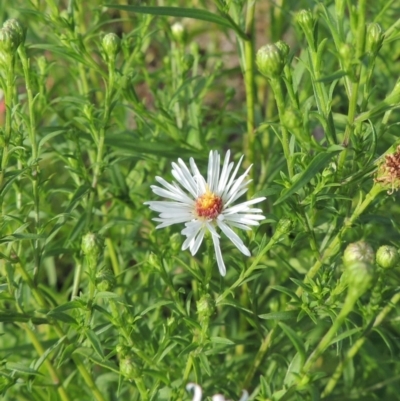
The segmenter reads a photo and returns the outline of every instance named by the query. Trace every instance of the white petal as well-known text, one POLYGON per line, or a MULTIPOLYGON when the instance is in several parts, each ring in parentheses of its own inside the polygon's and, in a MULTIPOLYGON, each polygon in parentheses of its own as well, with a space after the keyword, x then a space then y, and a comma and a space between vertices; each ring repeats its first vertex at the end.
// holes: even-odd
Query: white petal
POLYGON ((212 238, 214 246, 217 262, 220 274, 222 275, 220 276, 225 276, 226 274, 226 269, 222 256, 218 237, 212 235, 212 238))
POLYGON ((194 383, 188 383, 186 387, 187 391, 194 390, 194 395, 192 401, 201 401, 202 395, 202 390, 200 386, 194 383))
POLYGON ((247 401, 247 400, 249 396, 248 392, 245 390, 243 390, 242 395, 242 396, 239 401, 247 401))
POLYGON ((187 225, 186 224, 186 228, 181 231, 181 234, 185 235, 187 237, 182 246, 182 250, 184 250, 192 247, 192 243, 194 243, 196 236, 202 229, 202 225, 200 224, 193 224, 189 226, 187 225))
POLYGON ((259 198, 253 199, 236 205, 231 207, 224 210, 224 215, 227 215, 244 211, 248 211, 250 209, 247 207, 253 204, 258 203, 266 199, 265 197, 261 197, 259 198))
POLYGON ((247 176, 252 166, 249 166, 243 174, 237 179, 229 190, 230 191, 226 193, 225 198, 227 200, 229 200, 234 194, 240 190, 239 188, 243 181, 247 176))
POLYGON ((171 225, 185 222, 188 220, 181 218, 175 218, 167 219, 155 218, 151 220, 158 222, 159 222, 163 223, 155 227, 158 228, 156 229, 164 228, 171 225))
POLYGON ((186 203, 187 204, 193 204, 193 199, 189 198, 183 191, 174 191, 174 192, 163 189, 154 185, 151 186, 151 187, 154 193, 162 197, 186 203))
POLYGON ((201 195, 202 194, 206 191, 206 183, 203 176, 201 175, 197 166, 193 158, 190 158, 189 163, 190 161, 190 166, 192 171, 193 177, 196 183, 197 191, 197 196, 201 195))
POLYGON ((242 161, 244 156, 242 156, 239 161, 235 169, 228 182, 228 183, 225 188, 224 192, 221 196, 225 199, 225 195, 229 192, 229 190, 235 179, 237 173, 242 161))
POLYGON ((227 225, 223 222, 219 220, 216 221, 218 225, 224 233, 232 242, 243 254, 247 256, 251 256, 249 249, 245 246, 243 242, 237 234, 227 225))
MULTIPOLYGON (((227 221, 229 225, 231 221, 232 222, 236 222, 241 224, 248 225, 258 226, 259 224, 259 222, 252 219, 244 218, 242 215, 236 214, 233 215, 225 216, 225 221, 227 221)), ((262 216, 263 218, 265 217, 263 216, 262 216)))
POLYGON ((202 230, 200 230, 197 237, 194 242, 192 242, 190 250, 192 255, 195 255, 197 252, 202 242, 204 237, 205 231, 203 228, 202 230))

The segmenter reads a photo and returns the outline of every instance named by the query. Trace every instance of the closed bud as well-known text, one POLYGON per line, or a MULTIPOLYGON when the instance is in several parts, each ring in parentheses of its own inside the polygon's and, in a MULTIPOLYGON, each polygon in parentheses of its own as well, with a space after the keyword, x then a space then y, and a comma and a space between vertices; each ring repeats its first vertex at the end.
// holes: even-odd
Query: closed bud
POLYGON ((185 31, 183 25, 179 22, 175 22, 171 27, 172 36, 175 41, 181 43, 179 42, 183 42, 185 38, 185 31))
POLYGON ((215 302, 212 297, 208 294, 205 295, 204 294, 196 304, 197 308, 197 313, 199 318, 199 322, 206 321, 211 317, 214 312, 215 308, 215 302))
POLYGON ((366 292, 369 288, 372 282, 374 274, 373 266, 371 264, 363 262, 355 262, 346 266, 346 279, 348 286, 348 295, 358 298, 366 292))
POLYGON ((280 76, 284 67, 285 62, 285 58, 280 49, 276 45, 272 44, 268 44, 260 48, 257 53, 256 58, 256 63, 260 72, 264 75, 269 78, 275 78, 280 76))
POLYGON ((13 54, 14 54, 17 49, 19 45, 19 39, 17 34, 13 31, 9 29, 5 28, 1 28, 0 31, 0 51, 3 53, 12 55, 13 54))
POLYGON ((185 54, 182 58, 182 62, 181 60, 182 65, 183 73, 187 73, 192 67, 194 62, 194 58, 193 55, 189 54, 185 54))
POLYGON ((285 63, 287 62, 288 54, 289 56, 290 49, 289 45, 285 42, 281 40, 277 42, 276 41, 275 45, 281 52, 283 58, 285 63))
POLYGON ((295 21, 304 31, 308 30, 313 29, 314 23, 314 18, 312 12, 309 10, 305 10, 303 9, 298 12, 295 17, 295 21))
POLYGON ((357 262, 364 262, 368 264, 373 264, 375 260, 375 254, 371 246, 367 242, 363 241, 357 241, 359 242, 352 243, 347 246, 344 252, 343 258, 343 262, 346 267, 351 265, 357 262))
POLYGON ((101 270, 96 274, 95 282, 96 288, 100 291, 111 291, 115 288, 116 280, 114 275, 109 268, 105 268, 101 270))
POLYGON ((138 376, 137 368, 136 367, 134 363, 130 357, 125 357, 120 360, 120 372, 124 377, 128 379, 132 379, 138 376))
POLYGON ((96 267, 97 261, 99 257, 103 247, 103 243, 99 236, 95 234, 90 232, 83 236, 81 246, 83 252, 87 258, 90 269, 96 267))
POLYGON ((120 38, 114 33, 109 33, 103 37, 102 43, 104 50, 109 60, 115 60, 116 57, 120 50, 120 38))
POLYGON ((10 29, 16 36, 18 44, 17 47, 25 42, 26 34, 26 29, 20 24, 18 20, 14 19, 9 19, 3 24, 3 28, 8 29, 10 29))
POLYGON ((381 47, 384 37, 384 35, 381 26, 377 23, 372 23, 368 25, 367 34, 367 38, 366 43, 367 51, 368 51, 375 55, 378 53, 381 47))
POLYGON ((390 269, 394 267, 398 264, 400 258, 399 255, 398 251, 395 247, 384 245, 386 246, 381 246, 378 250, 376 254, 376 261, 379 266, 384 269, 390 269))
POLYGON ((293 228, 293 222, 291 219, 287 218, 283 218, 281 219, 280 219, 276 227, 276 228, 275 232, 273 236, 275 237, 275 236, 279 237, 283 235, 289 234, 293 228))

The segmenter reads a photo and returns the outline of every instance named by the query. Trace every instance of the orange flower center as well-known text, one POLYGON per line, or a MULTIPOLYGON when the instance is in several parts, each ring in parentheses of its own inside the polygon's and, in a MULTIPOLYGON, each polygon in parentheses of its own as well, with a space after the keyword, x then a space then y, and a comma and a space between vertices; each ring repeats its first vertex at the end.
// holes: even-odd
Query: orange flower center
POLYGON ((218 217, 222 210, 223 206, 222 199, 218 196, 212 193, 207 191, 207 192, 200 196, 196 201, 195 206, 195 210, 198 217, 203 218, 210 219, 214 219, 218 217))

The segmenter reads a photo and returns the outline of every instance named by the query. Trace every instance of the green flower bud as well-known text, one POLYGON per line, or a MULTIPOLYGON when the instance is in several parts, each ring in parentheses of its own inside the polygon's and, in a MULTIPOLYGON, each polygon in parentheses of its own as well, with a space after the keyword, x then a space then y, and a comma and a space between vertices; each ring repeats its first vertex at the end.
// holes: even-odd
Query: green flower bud
POLYGON ((379 248, 376 254, 376 261, 379 266, 384 269, 390 269, 394 267, 398 264, 400 257, 398 252, 396 248, 392 246, 390 246, 384 245, 379 248))
POLYGON ((173 39, 177 42, 183 42, 185 38, 185 31, 183 26, 180 22, 176 22, 171 26, 171 30, 173 39))
POLYGON ((7 54, 14 54, 20 44, 18 34, 14 31, 10 29, 6 28, 1 28, 0 31, 0 51, 7 54))
POLYGON ((314 23, 314 18, 312 12, 309 10, 305 10, 303 9, 298 12, 295 17, 295 21, 304 31, 307 30, 313 29, 314 23))
POLYGON ((375 254, 371 246, 367 242, 363 241, 357 241, 359 242, 352 243, 348 245, 344 252, 343 258, 343 262, 346 267, 358 262, 363 262, 369 264, 373 264, 375 260, 375 254))
POLYGON ((348 283, 348 294, 349 296, 358 298, 366 292, 369 288, 372 282, 374 274, 373 266, 371 264, 363 262, 355 262, 346 266, 346 272, 345 270, 347 285, 348 283))
POLYGON ((378 53, 381 47, 384 37, 381 26, 377 23, 370 23, 367 30, 366 47, 368 51, 375 55, 378 53))
POLYGON ((170 241, 170 245, 171 249, 174 253, 178 252, 181 248, 182 242, 181 236, 179 233, 175 233, 171 236, 170 241))
POLYGON ((109 60, 115 60, 116 57, 120 50, 120 38, 114 33, 109 33, 103 37, 102 43, 104 50, 109 60))
POLYGON ((110 269, 106 268, 101 270, 96 274, 95 282, 96 288, 100 291, 111 291, 115 288, 116 280, 114 274, 112 273, 110 269))
POLYGON ((25 28, 20 24, 18 20, 14 19, 9 19, 3 24, 3 28, 5 29, 9 29, 14 32, 16 36, 18 44, 17 47, 25 42, 26 34, 26 28, 25 28))
POLYGON ((185 54, 182 59, 181 63, 182 65, 183 73, 187 73, 192 67, 194 63, 194 59, 193 55, 189 54, 185 54))
POLYGON ((291 219, 287 218, 284 218, 280 219, 276 227, 276 228, 275 232, 273 236, 276 237, 280 237, 284 235, 289 234, 293 228, 293 222, 291 219))
POLYGON ((281 74, 284 67, 285 59, 280 49, 276 45, 272 44, 268 44, 260 48, 257 53, 256 58, 256 63, 260 72, 264 75, 269 78, 276 78, 281 74))
POLYGON ((199 317, 199 322, 206 321, 211 317, 214 312, 215 308, 215 302, 213 298, 208 294, 205 295, 204 294, 196 304, 197 308, 197 313, 199 317))
POLYGON ((128 379, 132 379, 137 376, 137 369, 135 365, 130 357, 125 357, 120 360, 120 373, 125 377, 128 379))
POLYGON ((283 58, 285 63, 287 62, 288 54, 289 56, 290 49, 289 45, 285 42, 281 40, 277 42, 276 41, 275 45, 281 52, 283 58))
POLYGON ((99 236, 93 233, 88 233, 82 237, 81 249, 87 258, 89 267, 91 268, 95 268, 99 257, 103 247, 103 243, 99 236))

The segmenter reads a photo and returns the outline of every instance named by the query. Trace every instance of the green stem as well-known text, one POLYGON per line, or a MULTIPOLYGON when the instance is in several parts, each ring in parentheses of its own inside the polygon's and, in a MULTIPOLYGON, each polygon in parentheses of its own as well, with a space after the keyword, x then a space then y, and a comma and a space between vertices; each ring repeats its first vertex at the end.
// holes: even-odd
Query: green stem
POLYGON ((289 177, 292 178, 294 174, 293 158, 291 157, 290 150, 290 140, 289 133, 284 125, 285 117, 284 118, 285 108, 285 104, 281 82, 280 78, 271 77, 270 82, 271 86, 274 93, 275 99, 277 106, 279 118, 281 123, 282 143, 283 150, 284 154, 287 164, 288 169, 289 177))
POLYGON ((343 144, 345 148, 340 154, 338 162, 338 176, 340 177, 342 173, 347 156, 348 150, 348 146, 350 145, 351 139, 355 131, 354 124, 357 108, 357 104, 359 93, 362 65, 361 59, 365 50, 365 42, 366 30, 365 26, 366 4, 366 0, 359 0, 358 5, 358 23, 357 30, 356 53, 356 58, 358 63, 355 80, 352 85, 350 96, 350 100, 348 112, 348 120, 343 139, 343 144))
MULTIPOLYGON (((380 185, 374 184, 370 191, 366 196, 363 202, 358 204, 350 218, 349 218, 344 222, 342 227, 338 233, 331 242, 322 255, 320 259, 316 261, 305 277, 304 282, 306 283, 315 276, 323 264, 325 263, 338 252, 339 248, 340 248, 341 238, 344 234, 354 223, 370 204, 374 200, 378 194, 384 190, 380 185)), ((300 286, 295 293, 300 296, 304 290, 300 286)))
POLYGON ((302 380, 308 380, 307 376, 317 360, 322 354, 330 344, 337 332, 344 322, 349 313, 353 310, 354 305, 359 297, 352 292, 347 294, 343 307, 330 328, 309 357, 303 367, 302 371, 304 375, 302 380))
POLYGON ((382 323, 385 318, 393 308, 400 300, 400 293, 396 293, 391 299, 386 307, 380 312, 376 318, 370 330, 364 333, 362 337, 357 340, 348 351, 343 361, 339 363, 335 371, 329 380, 322 394, 322 398, 326 397, 332 392, 341 376, 345 367, 350 360, 356 355, 363 345, 366 340, 368 333, 374 328, 378 326, 382 323))
MULTIPOLYGON (((44 363, 50 375, 53 382, 57 387, 58 393, 62 401, 69 401, 71 400, 68 395, 63 385, 59 375, 57 371, 52 364, 49 358, 45 358, 44 363)), ((45 352, 42 345, 38 339, 34 331, 32 331, 28 325, 24 323, 21 326, 27 334, 38 355, 41 357, 45 352)))
MULTIPOLYGON (((248 165, 253 164, 254 162, 255 123, 255 102, 256 98, 255 87, 255 73, 254 40, 254 30, 255 0, 247 0, 247 9, 245 27, 245 33, 249 40, 244 40, 244 72, 246 96, 247 122, 247 134, 244 139, 244 152, 246 156, 248 165)), ((254 180, 249 189, 249 197, 254 191, 254 180)), ((255 173, 255 169, 252 169, 251 175, 255 173)))
MULTIPOLYGON (((39 185, 38 147, 37 143, 36 126, 36 121, 34 107, 34 100, 31 81, 30 68, 30 61, 27 56, 25 47, 22 44, 18 49, 18 53, 22 64, 24 75, 27 94, 29 114, 29 125, 28 129, 32 152, 32 174, 33 180, 32 185, 33 189, 34 209, 35 229, 37 236, 40 232, 40 208, 39 185)), ((38 275, 40 267, 40 258, 41 252, 39 239, 34 241, 34 271, 33 275, 35 281, 38 275)))
MULTIPOLYGON (((5 102, 6 111, 5 116, 4 144, 2 154, 0 172, 0 189, 2 189, 6 167, 7 167, 9 155, 9 144, 11 137, 12 131, 11 127, 12 119, 12 113, 14 100, 15 74, 15 59, 14 55, 6 55, 6 67, 7 71, 6 75, 5 102)), ((1 206, 0 210, 2 215, 4 215, 3 208, 4 204, 1 198, 1 206)))
MULTIPOLYGON (((92 377, 86 368, 79 355, 73 353, 71 357, 88 387, 89 387, 96 401, 106 401, 99 389, 97 387, 92 377)), ((47 303, 45 299, 42 294, 35 285, 33 281, 23 266, 17 262, 16 267, 19 271, 22 277, 29 286, 36 301, 42 308, 47 309, 48 307, 47 303)), ((65 334, 58 322, 53 320, 51 323, 57 334, 60 338, 65 336, 65 334)), ((70 343, 67 337, 66 339, 66 344, 70 343)))

